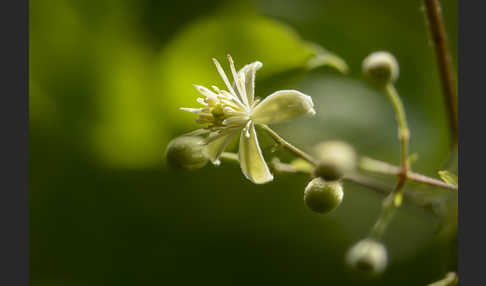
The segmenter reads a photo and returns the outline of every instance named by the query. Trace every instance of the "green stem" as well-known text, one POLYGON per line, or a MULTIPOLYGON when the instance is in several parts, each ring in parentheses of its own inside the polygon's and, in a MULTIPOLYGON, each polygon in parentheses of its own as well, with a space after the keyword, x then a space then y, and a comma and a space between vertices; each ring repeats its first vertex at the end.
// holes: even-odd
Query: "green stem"
MULTIPOLYGON (((389 223, 393 217, 397 209, 397 208, 393 207, 393 205, 384 205, 382 212, 380 216, 375 223, 370 232, 369 237, 374 239, 376 240, 380 240, 387 227, 389 223)), ((386 198, 385 201, 386 203, 386 198)))
POLYGON ((388 84, 385 88, 385 93, 391 102, 395 113, 398 125, 398 135, 400 143, 401 151, 401 163, 403 170, 402 170, 405 174, 408 169, 408 145, 410 134, 408 127, 405 111, 403 104, 393 84, 388 84))
POLYGON ((271 128, 264 124, 259 124, 258 126, 262 128, 271 136, 273 140, 292 153, 297 156, 301 158, 309 163, 314 166, 316 166, 317 162, 309 155, 291 144, 281 137, 274 131, 271 128))
POLYGON ((396 210, 401 205, 403 198, 403 189, 409 174, 408 153, 408 144, 410 135, 406 118, 404 106, 395 88, 391 82, 385 86, 384 91, 392 104, 398 124, 398 135, 400 143, 401 164, 401 168, 398 174, 398 182, 393 190, 383 201, 382 213, 371 230, 369 236, 375 239, 380 239, 383 234, 384 233, 396 210))
POLYGON ((395 113, 398 125, 398 135, 400 143, 401 165, 401 169, 398 175, 399 179, 395 188, 388 198, 385 201, 385 208, 387 204, 392 204, 397 207, 400 206, 402 197, 402 190, 404 186, 407 179, 408 171, 409 167, 408 160, 408 145, 410 134, 406 118, 405 111, 403 104, 395 88, 391 82, 385 86, 384 90, 391 103, 395 113))
POLYGON ((238 154, 229 152, 223 152, 220 157, 221 159, 234 162, 239 162, 238 154))
MULTIPOLYGON (((349 182, 358 185, 362 186, 375 191, 380 194, 384 195, 388 195, 391 193, 391 189, 388 185, 369 177, 356 173, 348 174, 343 177, 343 181, 349 182)), ((278 157, 274 157, 271 162, 271 166, 275 171, 283 173, 301 174, 310 175, 312 172, 312 168, 297 168, 291 164, 281 162, 278 157)), ((403 198, 411 204, 424 209, 433 213, 435 213, 434 209, 429 206, 436 203, 435 202, 427 200, 419 196, 417 197, 409 194, 403 198)), ((223 160, 233 163, 239 163, 238 156, 237 154, 228 152, 223 152, 220 158, 223 160)))

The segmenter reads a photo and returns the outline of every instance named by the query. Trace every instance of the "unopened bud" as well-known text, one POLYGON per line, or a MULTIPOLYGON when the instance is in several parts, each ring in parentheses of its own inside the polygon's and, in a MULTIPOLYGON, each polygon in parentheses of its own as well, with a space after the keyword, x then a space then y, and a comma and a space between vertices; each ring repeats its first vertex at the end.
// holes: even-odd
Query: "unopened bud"
POLYGON ((203 151, 205 147, 202 142, 202 138, 194 136, 182 136, 174 139, 168 144, 166 151, 166 157, 168 162, 173 168, 183 170, 192 170, 196 169, 201 168, 207 164, 208 160, 203 151))
POLYGON ((353 268, 360 271, 368 273, 373 275, 382 273, 386 267, 387 263, 387 254, 386 249, 381 243, 371 239, 363 239, 351 247, 347 254, 346 260, 349 265, 353 268))
POLYGON ((314 177, 320 177, 326 180, 331 181, 340 179, 346 174, 353 171, 356 168, 357 156, 352 146, 342 141, 326 141, 328 142, 323 142, 315 146, 315 150, 317 155, 318 163, 313 173, 314 177))
POLYGON ((341 204, 343 197, 343 190, 342 185, 338 182, 325 182, 322 178, 318 177, 310 181, 306 187, 304 194, 304 200, 306 204, 312 211, 324 214, 324 213, 328 213, 337 208, 341 204))
POLYGON ((371 81, 379 85, 383 85, 394 82, 398 79, 399 73, 399 66, 397 61, 394 56, 390 53, 385 51, 377 51, 379 52, 374 52, 369 55, 363 60, 362 67, 363 74, 371 81))

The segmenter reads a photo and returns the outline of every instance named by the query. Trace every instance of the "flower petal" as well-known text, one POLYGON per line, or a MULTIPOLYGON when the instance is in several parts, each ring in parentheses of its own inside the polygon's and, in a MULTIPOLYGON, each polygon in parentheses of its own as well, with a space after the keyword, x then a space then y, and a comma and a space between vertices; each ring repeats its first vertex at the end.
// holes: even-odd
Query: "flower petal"
POLYGON ((208 143, 206 149, 205 147, 206 156, 210 159, 213 164, 218 165, 220 164, 219 158, 227 146, 228 144, 235 136, 239 131, 239 129, 213 140, 209 143, 208 143))
POLYGON ((249 129, 249 136, 247 137, 246 131, 242 129, 241 133, 239 147, 239 152, 238 152, 240 164, 241 169, 246 178, 256 184, 261 184, 266 183, 273 180, 273 176, 270 172, 261 152, 255 130, 254 124, 250 124, 249 129))
POLYGON ((241 67, 240 71, 237 73, 245 78, 245 85, 246 93, 250 106, 251 106, 254 100, 255 78, 256 71, 260 69, 262 67, 262 63, 258 61, 245 65, 242 69, 241 67))
POLYGON ((315 115, 314 105, 311 97, 295 90, 281 90, 270 95, 263 100, 253 109, 251 118, 255 123, 264 124, 268 124, 275 123, 295 118, 307 114, 315 115))

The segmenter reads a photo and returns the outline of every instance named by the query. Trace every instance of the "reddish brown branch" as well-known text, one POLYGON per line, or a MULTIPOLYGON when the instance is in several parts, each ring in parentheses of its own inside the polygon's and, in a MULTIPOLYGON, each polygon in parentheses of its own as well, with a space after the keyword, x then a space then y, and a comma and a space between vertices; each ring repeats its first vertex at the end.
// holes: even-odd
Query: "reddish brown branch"
POLYGON ((448 47, 446 32, 440 10, 439 0, 424 0, 425 8, 425 12, 428 20, 428 24, 436 56, 437 63, 439 68, 440 78, 450 126, 452 141, 453 144, 457 143, 458 133, 457 93, 457 88, 452 66, 450 53, 448 47))

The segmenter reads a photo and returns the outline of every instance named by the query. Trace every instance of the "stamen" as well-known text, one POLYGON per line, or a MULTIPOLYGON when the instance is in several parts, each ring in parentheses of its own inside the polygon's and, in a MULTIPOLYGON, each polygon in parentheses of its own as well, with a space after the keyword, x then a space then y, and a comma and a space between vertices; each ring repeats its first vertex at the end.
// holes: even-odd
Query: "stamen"
POLYGON ((210 113, 209 113, 202 112, 198 114, 199 116, 199 118, 204 119, 213 120, 214 118, 212 114, 210 113))
POLYGON ((230 65, 230 66, 234 80, 236 86, 238 90, 240 97, 244 104, 248 106, 248 102, 243 90, 242 89, 240 79, 236 71, 235 65, 233 60, 231 56, 229 54, 227 55, 230 65))
POLYGON ((205 102, 205 100, 204 99, 199 97, 199 98, 196 99, 197 102, 205 106, 209 105, 205 102))
POLYGON ((237 111, 232 108, 228 106, 226 106, 223 108, 223 112, 226 114, 232 114, 237 111))
POLYGON ((207 95, 206 102, 210 105, 208 106, 213 106, 217 104, 219 100, 218 100, 217 96, 213 95, 209 95, 208 97, 207 95))
POLYGON ((226 99, 220 99, 220 101, 221 103, 230 107, 236 110, 241 110, 240 106, 236 105, 233 101, 230 101, 226 99))
POLYGON ((194 113, 198 113, 203 111, 203 108, 187 108, 181 107, 180 110, 189 112, 194 113))
POLYGON ((233 101, 234 102, 240 106, 242 110, 249 111, 247 106, 242 103, 236 96, 236 98, 230 95, 227 91, 223 90, 220 90, 221 94, 225 95, 230 97, 233 101))
POLYGON ((220 93, 220 90, 217 86, 213 85, 212 86, 213 90, 214 90, 218 93, 220 93))
POLYGON ((236 97, 236 94, 229 81, 222 67, 218 61, 214 58, 213 59, 213 60, 219 73, 227 87, 230 92, 236 97))
POLYGON ((195 85, 193 85, 202 95, 206 96, 210 96, 210 95, 214 96, 218 96, 215 93, 203 86, 193 84, 195 85))

